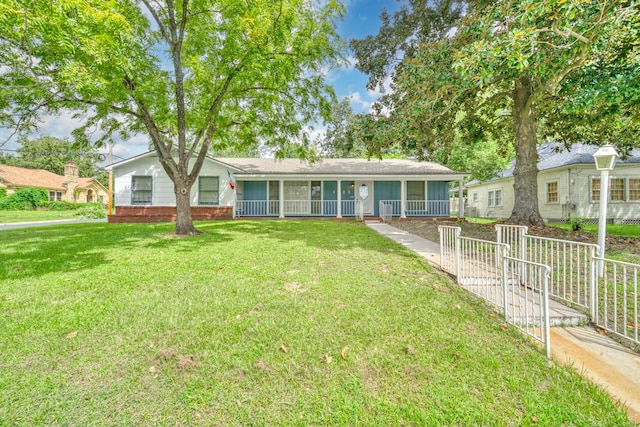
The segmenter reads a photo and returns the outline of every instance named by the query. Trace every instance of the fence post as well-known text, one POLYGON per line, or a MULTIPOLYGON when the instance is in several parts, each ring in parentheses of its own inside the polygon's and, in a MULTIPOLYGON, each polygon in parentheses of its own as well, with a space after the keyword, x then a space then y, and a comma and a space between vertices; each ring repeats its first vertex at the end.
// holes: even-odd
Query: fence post
POLYGON ((508 305, 507 301, 508 295, 507 287, 508 273, 508 269, 507 251, 507 247, 500 245, 498 251, 502 252, 501 260, 502 258, 502 281, 503 303, 503 312, 506 322, 508 322, 508 305))
POLYGON ((461 262, 460 258, 461 254, 460 247, 460 240, 461 228, 457 227, 455 231, 455 241, 456 263, 456 276, 458 284, 460 283, 460 266, 461 262))
POLYGON ((596 274, 596 269, 595 252, 592 246, 590 252, 591 259, 590 272, 590 297, 589 295, 590 301, 591 321, 597 323, 597 305, 596 284, 596 280, 598 280, 598 276, 596 274))
POLYGON ((548 284, 551 271, 550 266, 544 266, 544 278, 543 282, 544 294, 543 300, 544 310, 543 314, 544 318, 545 350, 547 358, 551 358, 550 328, 549 319, 549 305, 548 284))

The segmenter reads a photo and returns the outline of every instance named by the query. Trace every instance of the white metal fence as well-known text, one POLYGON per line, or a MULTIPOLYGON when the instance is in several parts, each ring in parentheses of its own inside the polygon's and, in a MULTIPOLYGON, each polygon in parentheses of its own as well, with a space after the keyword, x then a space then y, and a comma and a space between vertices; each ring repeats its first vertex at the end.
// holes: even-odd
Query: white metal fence
POLYGON ((506 256, 502 260, 503 275, 504 313, 506 321, 516 326, 522 331, 544 345, 547 357, 551 357, 550 342, 549 297, 548 287, 550 268, 546 265, 506 256))
POLYGON ((603 273, 601 278, 594 272, 594 284, 593 288, 595 304, 593 316, 594 323, 607 331, 636 344, 640 346, 639 333, 640 324, 638 320, 639 310, 638 279, 640 271, 640 265, 600 258, 595 258, 596 262, 603 262, 603 273))
POLYGON ((549 267, 541 264, 509 256, 511 249, 507 244, 459 236, 462 228, 450 226, 440 226, 441 265, 443 269, 455 275, 459 284, 467 290, 495 305, 504 315, 506 321, 542 343, 549 358, 550 355, 548 287, 549 267))
POLYGON ((440 226, 441 262, 443 270, 455 275, 460 284, 474 293, 499 306, 506 300, 505 310, 510 303, 525 308, 528 313, 522 321, 508 320, 512 323, 521 323, 525 332, 546 344, 547 333, 540 329, 548 327, 548 320, 544 320, 544 314, 528 312, 528 304, 535 298, 540 298, 535 305, 541 307, 549 297, 581 309, 590 314, 592 322, 603 329, 640 347, 640 298, 638 284, 640 265, 596 257, 598 246, 593 244, 527 235, 527 226, 497 225, 497 243, 462 237, 460 227, 440 226), (518 295, 518 303, 495 295, 496 268, 507 268, 507 275, 502 277, 501 284, 505 289, 511 289, 514 298, 518 295), (598 274, 598 264, 602 264, 602 274, 598 274), (511 286, 517 282, 519 286, 511 286))

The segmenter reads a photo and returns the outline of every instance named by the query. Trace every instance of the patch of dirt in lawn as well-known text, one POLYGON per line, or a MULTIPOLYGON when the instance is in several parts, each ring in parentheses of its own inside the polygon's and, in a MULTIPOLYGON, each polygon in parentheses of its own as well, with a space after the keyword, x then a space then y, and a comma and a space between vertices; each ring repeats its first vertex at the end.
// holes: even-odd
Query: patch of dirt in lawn
MULTIPOLYGON (((492 241, 496 240, 495 223, 486 224, 464 221, 410 220, 393 220, 390 225, 434 242, 439 242, 438 225, 460 226, 462 236, 492 241)), ((551 226, 528 226, 528 235, 597 244, 597 234, 584 231, 571 231, 551 226)), ((606 251, 625 252, 640 256, 640 238, 620 236, 606 236, 606 251)))

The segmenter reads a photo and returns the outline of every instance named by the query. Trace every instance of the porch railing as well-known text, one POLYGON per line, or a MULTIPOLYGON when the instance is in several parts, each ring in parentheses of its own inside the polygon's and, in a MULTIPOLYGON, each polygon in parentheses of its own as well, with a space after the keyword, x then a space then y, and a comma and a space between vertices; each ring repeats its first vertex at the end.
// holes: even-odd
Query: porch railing
MULTIPOLYGON (((436 217, 449 216, 449 199, 445 200, 409 200, 405 201, 405 216, 410 217, 436 217)), ((391 206, 391 216, 396 217, 400 217, 402 213, 401 210, 402 204, 401 200, 381 200, 379 205, 391 206)))
MULTIPOLYGON (((330 216, 335 217, 338 213, 338 200, 283 200, 284 216, 330 216)), ((280 212, 280 202, 277 200, 236 200, 236 217, 262 217, 279 216, 280 212)), ((355 200, 341 200, 341 212, 342 216, 355 216, 355 200)))

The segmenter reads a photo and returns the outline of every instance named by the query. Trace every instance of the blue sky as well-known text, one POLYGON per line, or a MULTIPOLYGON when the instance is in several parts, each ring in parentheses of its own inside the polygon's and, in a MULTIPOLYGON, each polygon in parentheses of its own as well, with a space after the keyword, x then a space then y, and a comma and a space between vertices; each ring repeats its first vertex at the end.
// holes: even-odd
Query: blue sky
MULTIPOLYGON (((379 15, 383 8, 391 12, 397 10, 401 4, 395 0, 343 0, 347 10, 345 17, 338 25, 338 33, 346 40, 353 38, 362 38, 367 35, 377 33, 380 25, 379 15)), ((366 90, 367 77, 352 66, 332 71, 327 78, 328 82, 333 85, 337 96, 341 100, 348 96, 351 100, 351 105, 355 112, 368 112, 373 102, 379 97, 380 93, 366 90)), ((40 135, 71 139, 71 132, 76 126, 77 121, 73 119, 71 113, 55 117, 44 117, 43 122, 35 136, 40 135)), ((144 133, 133 137, 126 141, 116 141, 113 148, 114 162, 145 152, 148 148, 149 139, 144 133)), ((16 150, 15 138, 0 149, 9 150, 16 150)), ((0 138, 5 139, 8 132, 0 130, 0 138)), ((314 134, 322 132, 322 126, 316 126, 314 134)), ((353 56, 349 52, 349 59, 353 62, 353 56)), ((101 152, 107 152, 104 148, 101 152)))

